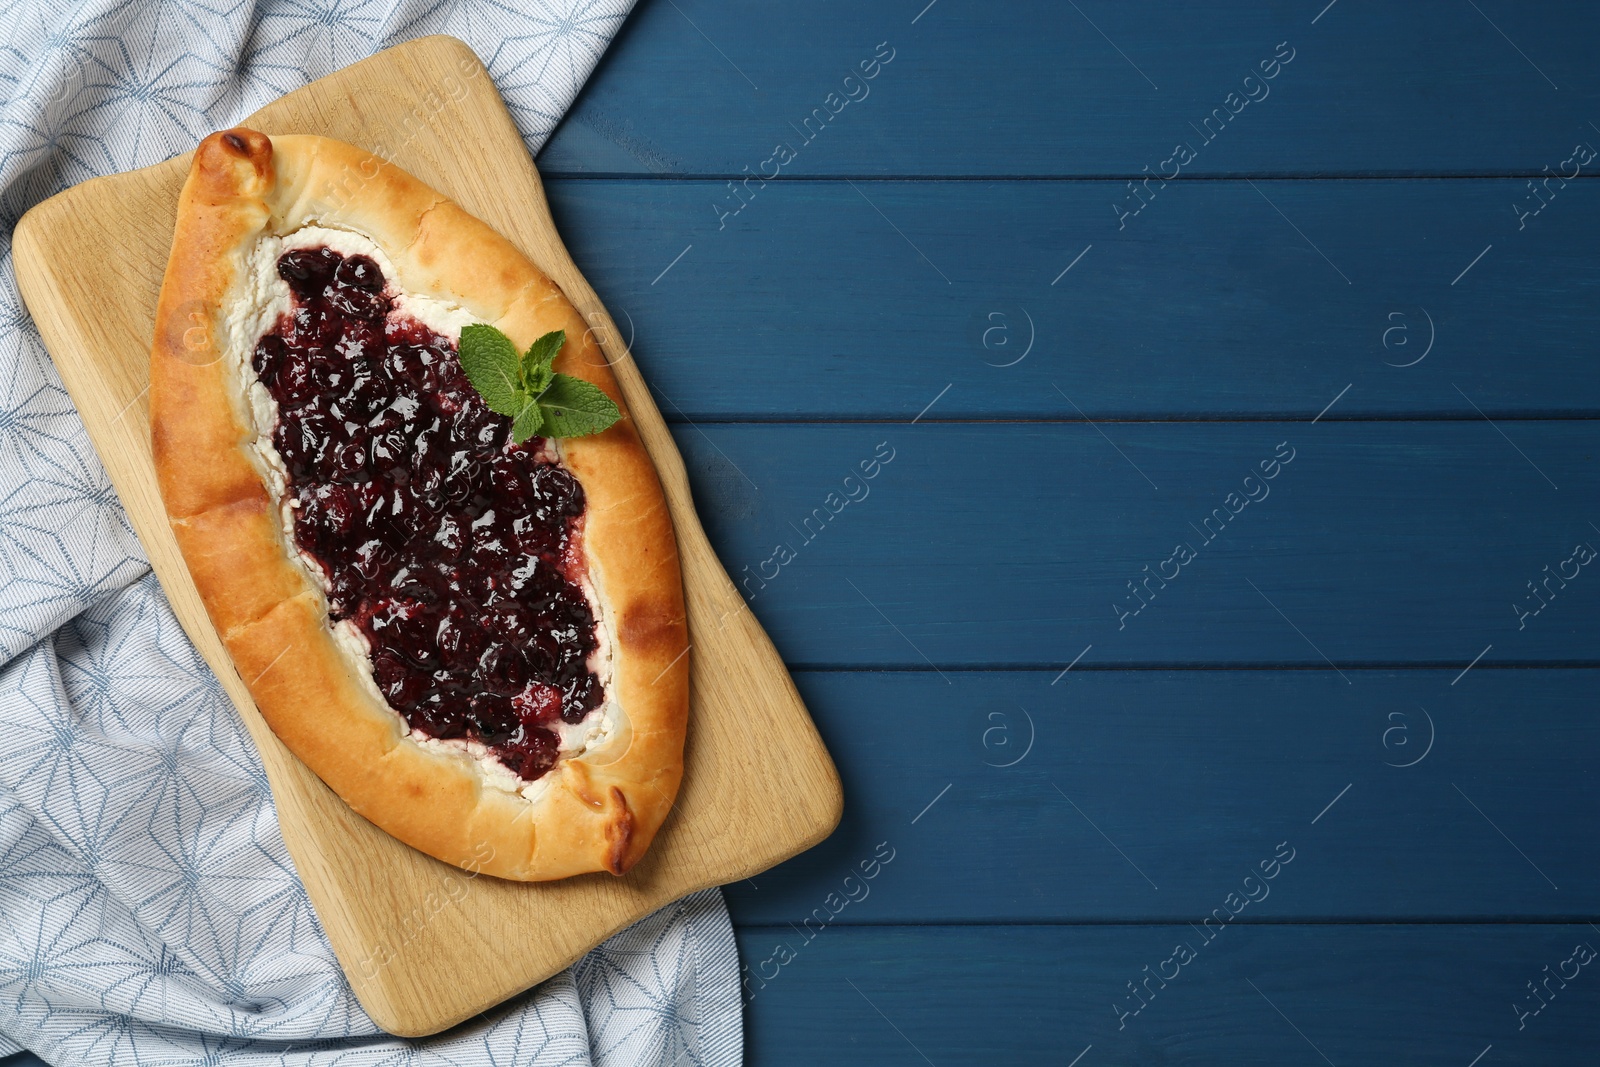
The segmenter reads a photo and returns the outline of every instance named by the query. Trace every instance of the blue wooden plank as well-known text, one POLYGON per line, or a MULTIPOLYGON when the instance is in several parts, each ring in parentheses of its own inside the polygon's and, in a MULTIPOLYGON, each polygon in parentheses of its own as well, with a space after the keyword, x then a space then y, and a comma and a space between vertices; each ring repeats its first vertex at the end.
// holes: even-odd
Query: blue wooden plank
POLYGON ((1588 924, 1543 926, 1415 925, 1252 926, 1215 935, 1212 942, 1186 924, 1167 927, 975 927, 830 929, 809 942, 786 928, 740 929, 741 957, 774 977, 762 987, 754 979, 746 1019, 749 1067, 788 1065, 1045 1063, 1094 1067, 1110 1064, 1339 1064, 1562 1065, 1594 1062, 1594 1016, 1600 1004, 1600 967, 1575 961, 1600 947, 1600 935, 1588 924), (1178 975, 1167 983, 1155 976, 1138 1001, 1128 986, 1160 972, 1178 975), (1538 1002, 1527 986, 1548 979, 1548 993, 1538 1002), (1177 945, 1190 946, 1181 965, 1174 956, 1177 945), (1517 1015, 1543 1002, 1538 1015, 1517 1015))
POLYGON ((1075 5, 1039 0, 1009 3, 1003 15, 980 4, 860 4, 841 0, 751 9, 732 0, 679 0, 640 5, 539 161, 551 173, 715 174, 757 173, 779 143, 796 150, 785 175, 1135 175, 1158 168, 1180 141, 1198 148, 1186 174, 1431 174, 1539 172, 1592 132, 1585 123, 1600 111, 1591 53, 1600 20, 1594 5, 1428 2, 1401 5, 1337 4, 1285 0, 1140 7, 1090 0, 1075 5), (894 58, 874 68, 879 51, 894 58), (876 76, 860 79, 862 61, 876 76), (1275 77, 1259 78, 1263 61, 1275 77))
POLYGON ((1580 562, 1600 541, 1591 507, 1600 491, 1595 422, 1488 422, 1471 423, 1211 423, 678 426, 700 513, 728 570, 792 666, 1063 667, 1083 652, 1083 666, 1172 665, 1453 665, 1458 671, 1481 654, 1485 664, 1594 664, 1600 645, 1600 579, 1580 562))
POLYGON ((1073 671, 1056 683, 1051 672, 801 672, 796 679, 841 772, 847 799, 842 825, 827 842, 771 871, 726 889, 737 922, 812 925, 957 922, 1099 922, 1200 921, 1283 841, 1299 853, 1290 870, 1236 921, 1524 918, 1544 921, 1600 914, 1600 883, 1589 828, 1600 822, 1600 724, 1594 716, 1600 678, 1594 670, 1498 670, 1479 667, 1454 686, 1455 671, 1347 672, 1351 686, 1331 671, 1073 671))
POLYGON ((551 202, 578 261, 628 334, 669 418, 912 418, 948 385, 929 418, 1299 418, 1313 416, 1346 385, 1352 386, 1328 418, 1600 415, 1600 379, 1591 366, 1600 315, 1600 183, 1551 183, 1547 207, 1518 220, 1540 203, 1521 181, 1482 181, 1196 182, 1154 190, 1140 213, 1118 221, 1140 199, 1104 182, 794 183, 762 189, 719 230, 720 182, 551 181, 551 202))

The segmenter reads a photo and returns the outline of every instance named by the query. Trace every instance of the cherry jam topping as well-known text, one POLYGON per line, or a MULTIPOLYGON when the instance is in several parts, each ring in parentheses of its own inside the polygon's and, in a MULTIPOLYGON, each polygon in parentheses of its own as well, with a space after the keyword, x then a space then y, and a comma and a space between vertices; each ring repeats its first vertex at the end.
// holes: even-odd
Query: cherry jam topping
POLYGON ((537 459, 543 439, 510 444, 510 420, 490 411, 467 379, 450 341, 393 310, 383 274, 372 258, 320 248, 297 249, 281 255, 276 268, 293 293, 292 309, 255 345, 253 368, 280 408, 272 440, 288 471, 297 548, 320 563, 328 579, 330 620, 350 620, 368 639, 375 680, 391 706, 427 737, 481 741, 498 760, 525 781, 540 778, 557 760, 556 720, 578 723, 603 701, 602 685, 586 663, 596 647, 595 618, 567 563, 585 498, 578 482, 560 466, 537 459))

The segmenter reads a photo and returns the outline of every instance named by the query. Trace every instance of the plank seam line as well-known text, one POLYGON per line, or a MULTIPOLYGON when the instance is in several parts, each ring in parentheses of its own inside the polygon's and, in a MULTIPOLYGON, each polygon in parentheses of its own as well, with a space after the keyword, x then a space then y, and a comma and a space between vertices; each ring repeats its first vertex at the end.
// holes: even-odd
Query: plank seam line
MULTIPOLYGON (((1590 925, 1589 920, 1600 916, 1490 919, 1486 918, 1389 918, 1363 917, 1344 919, 1259 918, 1250 920, 1236 918, 1229 926, 1325 928, 1353 926, 1368 927, 1476 927, 1483 928, 1562 927, 1590 925)), ((1163 919, 1104 919, 1018 920, 993 919, 902 921, 835 920, 828 928, 873 929, 920 929, 1005 928, 1023 930, 1069 927, 1096 928, 1102 927, 1151 928, 1182 927, 1193 920, 1178 917, 1163 919)), ((731 922, 735 929, 745 931, 792 930, 792 924, 785 922, 744 922, 735 917, 731 922)), ((737 902, 731 910, 738 911, 737 902)))
MULTIPOLYGON (((822 662, 789 661, 790 671, 802 673, 833 674, 871 673, 898 674, 910 673, 965 674, 1041 674, 1057 672, 1060 664, 956 664, 931 668, 907 664, 837 664, 822 662)), ((1074 673, 1191 673, 1196 672, 1313 673, 1334 674, 1333 669, 1312 663, 1282 664, 1190 663, 1158 663, 1099 664, 1072 668, 1074 673)), ((1360 663, 1344 666, 1342 670, 1375 673, 1408 672, 1430 672, 1447 673, 1458 669, 1459 661, 1418 661, 1403 663, 1360 663)), ((1552 661, 1529 663, 1503 662, 1481 665, 1473 669, 1481 672, 1516 671, 1586 671, 1600 669, 1600 662, 1552 661)))
MULTIPOLYGON (((709 425, 802 426, 913 425, 1105 425, 1256 425, 1277 423, 1307 426, 1318 420, 1284 413, 1264 413, 1258 416, 1219 416, 1187 415, 1139 417, 1112 415, 1087 418, 1019 416, 1015 417, 958 416, 907 418, 901 416, 867 415, 863 416, 727 414, 714 412, 667 417, 669 425, 705 424, 709 425)), ((1445 423, 1471 424, 1484 421, 1481 412, 1470 415, 1442 412, 1438 414, 1346 414, 1324 418, 1331 423, 1378 423, 1388 425, 1427 425, 1445 423)), ((1576 423, 1600 422, 1600 410, 1593 414, 1545 413, 1498 413, 1499 421, 1517 423, 1569 422, 1576 423)))
MULTIPOLYGON (((850 182, 944 184, 991 182, 1034 183, 1119 183, 1151 177, 1145 172, 1078 174, 871 174, 783 175, 765 179, 768 184, 844 184, 850 182)), ((1284 172, 1246 172, 1185 176, 1169 179, 1169 183, 1244 183, 1251 180, 1281 182, 1410 182, 1511 181, 1547 178, 1549 173, 1533 170, 1450 174, 1426 173, 1391 173, 1303 174, 1284 172)), ((645 172, 540 170, 544 182, 689 182, 722 183, 751 177, 746 172, 687 172, 679 173, 645 172)), ((1581 182, 1600 180, 1600 175, 1581 174, 1566 181, 1581 182)))

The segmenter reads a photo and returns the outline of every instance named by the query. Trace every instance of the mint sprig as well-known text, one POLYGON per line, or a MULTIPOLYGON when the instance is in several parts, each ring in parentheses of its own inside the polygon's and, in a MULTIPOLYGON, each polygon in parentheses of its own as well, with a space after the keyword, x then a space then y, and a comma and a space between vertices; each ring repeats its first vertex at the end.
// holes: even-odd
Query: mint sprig
POLYGON ((585 380, 553 371, 553 363, 565 342, 565 331, 554 331, 541 336, 520 357, 513 342, 496 327, 486 324, 471 324, 462 329, 458 355, 468 379, 492 411, 512 418, 512 442, 520 444, 534 436, 575 437, 598 433, 610 427, 622 416, 618 407, 602 390, 585 380))
POLYGON ((476 324, 463 327, 459 347, 460 360, 469 379, 491 410, 499 414, 515 417, 521 407, 524 381, 516 348, 507 336, 492 326, 476 324))

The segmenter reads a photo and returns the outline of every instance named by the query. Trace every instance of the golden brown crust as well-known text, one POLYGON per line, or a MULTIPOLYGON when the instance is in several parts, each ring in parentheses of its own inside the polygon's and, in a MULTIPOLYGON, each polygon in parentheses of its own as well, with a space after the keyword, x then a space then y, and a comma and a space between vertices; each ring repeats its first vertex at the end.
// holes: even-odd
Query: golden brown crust
POLYGON ((608 743, 555 765, 528 799, 491 786, 472 759, 456 749, 416 743, 333 638, 322 594, 295 558, 251 448, 254 434, 245 402, 241 328, 227 313, 247 279, 250 252, 263 234, 285 235, 310 223, 364 233, 387 252, 403 291, 446 298, 505 331, 520 347, 552 329, 568 334, 556 369, 587 379, 624 406, 611 370, 577 310, 510 242, 417 179, 346 143, 306 135, 276 138, 238 128, 213 135, 201 143, 181 197, 173 248, 158 308, 151 368, 152 437, 161 489, 177 539, 207 608, 264 717, 279 737, 356 810, 401 840, 463 868, 519 880, 543 880, 600 870, 621 874, 639 860, 672 807, 680 780, 688 700, 687 630, 676 544, 659 481, 631 420, 625 418, 603 434, 559 442, 563 462, 582 483, 587 501, 581 543, 614 652, 609 694, 617 709, 608 743))

